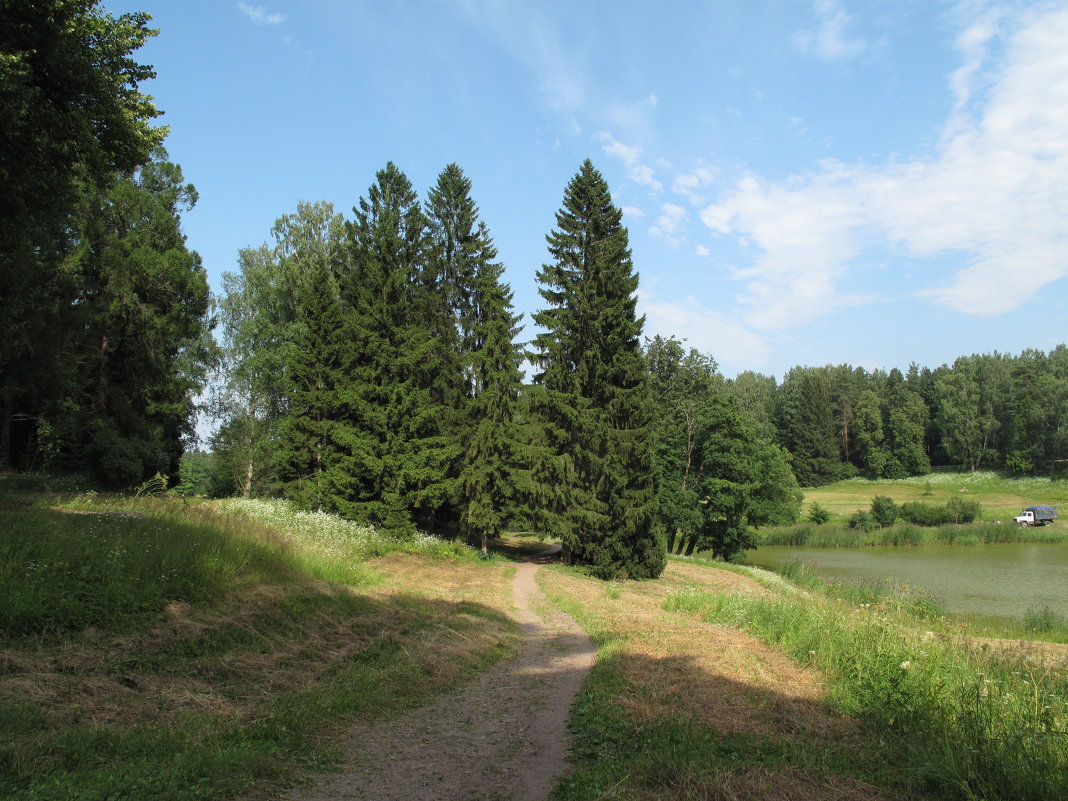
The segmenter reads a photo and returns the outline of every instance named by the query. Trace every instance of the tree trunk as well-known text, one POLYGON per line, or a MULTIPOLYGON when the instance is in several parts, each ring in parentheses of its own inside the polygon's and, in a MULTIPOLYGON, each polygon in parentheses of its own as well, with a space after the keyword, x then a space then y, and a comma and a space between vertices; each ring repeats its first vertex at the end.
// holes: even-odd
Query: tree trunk
POLYGON ((242 492, 242 497, 249 498, 251 493, 251 485, 254 469, 254 463, 252 458, 249 458, 245 474, 245 479, 242 492))

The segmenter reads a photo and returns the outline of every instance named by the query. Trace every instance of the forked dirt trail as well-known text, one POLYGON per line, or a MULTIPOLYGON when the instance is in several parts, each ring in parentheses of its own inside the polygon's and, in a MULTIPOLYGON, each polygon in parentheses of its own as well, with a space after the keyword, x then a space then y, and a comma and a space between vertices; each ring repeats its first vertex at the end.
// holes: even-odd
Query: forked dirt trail
POLYGON ((291 801, 332 801, 339 798, 372 801, 545 801, 556 779, 567 769, 568 711, 594 661, 595 647, 570 616, 551 605, 533 579, 546 552, 534 561, 520 564, 512 587, 524 638, 518 656, 490 668, 474 683, 387 724, 353 730, 344 747, 346 765, 339 775, 330 775, 289 795, 291 801))

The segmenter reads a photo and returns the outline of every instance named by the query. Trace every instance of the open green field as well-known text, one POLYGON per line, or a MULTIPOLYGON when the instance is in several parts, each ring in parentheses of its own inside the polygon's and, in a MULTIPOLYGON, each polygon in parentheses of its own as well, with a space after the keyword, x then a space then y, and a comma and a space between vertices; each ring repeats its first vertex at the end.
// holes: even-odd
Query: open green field
MULTIPOLYGON (((803 515, 815 501, 835 515, 846 517, 859 510, 868 510, 875 495, 888 496, 899 504, 912 501, 943 505, 952 497, 960 497, 979 502, 982 506, 982 521, 1009 520, 1027 506, 1048 505, 1062 507, 1068 516, 1068 480, 1055 480, 1040 478, 1006 478, 989 471, 963 472, 939 472, 928 475, 897 480, 870 480, 858 478, 842 481, 823 487, 804 490, 803 515)), ((1062 519, 1053 526, 1065 525, 1062 519)))

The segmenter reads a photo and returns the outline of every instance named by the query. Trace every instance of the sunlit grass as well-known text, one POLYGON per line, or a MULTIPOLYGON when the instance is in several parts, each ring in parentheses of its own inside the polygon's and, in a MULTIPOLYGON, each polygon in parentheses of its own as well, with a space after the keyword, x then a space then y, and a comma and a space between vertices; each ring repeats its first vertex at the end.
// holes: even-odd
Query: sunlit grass
POLYGON ((963 497, 980 502, 983 508, 982 520, 1009 520, 1028 505, 1068 505, 1068 480, 1035 477, 1007 478, 991 471, 959 472, 939 471, 927 475, 895 480, 883 479, 875 481, 858 478, 842 481, 823 487, 805 490, 804 511, 815 501, 834 514, 847 517, 855 511, 869 509, 873 496, 880 495, 890 497, 896 502, 919 501, 935 504, 943 504, 953 497, 963 497))
POLYGON ((470 547, 419 536, 398 540, 328 515, 307 514, 281 502, 240 501, 193 503, 171 498, 69 495, 24 478, 0 481, 0 731, 0 797, 7 799, 224 799, 257 787, 279 787, 307 768, 326 766, 337 757, 329 738, 342 720, 385 718, 430 698, 513 651, 518 629, 509 616, 509 565, 481 562, 470 547))
POLYGON ((925 632, 910 605, 891 598, 857 604, 847 599, 813 595, 804 599, 731 595, 687 587, 670 595, 666 608, 688 613, 705 621, 744 629, 783 650, 801 665, 816 667, 830 680, 830 700, 842 713, 866 720, 874 737, 905 760, 921 784, 940 798, 1042 800, 1068 796, 1068 672, 1026 659, 1012 659, 1004 649, 983 656, 959 641, 925 632))

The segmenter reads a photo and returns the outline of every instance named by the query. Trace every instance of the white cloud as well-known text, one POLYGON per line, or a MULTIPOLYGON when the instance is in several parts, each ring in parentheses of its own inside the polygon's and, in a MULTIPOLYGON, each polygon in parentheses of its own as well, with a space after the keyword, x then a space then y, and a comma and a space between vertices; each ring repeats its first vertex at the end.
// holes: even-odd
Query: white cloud
POLYGON ((643 210, 637 207, 631 206, 624 206, 620 209, 625 216, 636 219, 646 216, 643 210))
POLYGON ((712 254, 709 248, 703 245, 697 245, 693 254, 700 257, 708 257, 712 254))
POLYGON ((672 184, 672 192, 687 197, 692 205, 700 205, 707 202, 707 198, 699 193, 698 190, 711 184, 718 175, 718 170, 708 165, 701 164, 692 171, 693 172, 677 175, 672 184))
POLYGON ((287 19, 285 14, 270 12, 262 6, 255 6, 240 2, 237 5, 238 9, 248 17, 253 22, 258 25, 276 25, 283 22, 287 19))
POLYGON ((641 152, 639 148, 627 145, 617 140, 607 132, 601 131, 594 137, 601 142, 604 152, 611 157, 618 158, 627 168, 630 179, 657 192, 661 191, 663 185, 655 178, 655 170, 640 161, 641 152))
POLYGON ((759 368, 767 363, 771 350, 770 344, 764 337, 748 328, 736 319, 704 307, 692 295, 674 303, 658 299, 647 291, 640 289, 638 293, 638 309, 646 318, 645 335, 651 337, 657 334, 667 337, 674 336, 686 340, 688 346, 712 355, 726 372, 746 369, 759 368))
MULTIPOLYGON (((946 123, 938 152, 932 158, 874 166, 824 162, 816 173, 777 184, 746 176, 727 197, 701 211, 701 218, 712 230, 750 241, 761 250, 750 266, 735 273, 746 282, 747 323, 758 328, 784 327, 820 317, 842 305, 865 302, 868 298, 842 293, 838 287, 868 248, 892 248, 902 257, 947 258, 954 274, 940 277, 932 266, 926 286, 915 287, 915 295, 957 312, 994 315, 1020 308, 1043 287, 1068 275, 1068 29, 1068 8, 1023 14, 1012 30, 1000 30, 1010 37, 998 72, 982 76, 977 65, 965 80, 958 69, 950 78, 958 100, 946 123), (969 86, 985 79, 989 85, 983 106, 968 114, 969 86)), ((959 41, 963 62, 968 65, 992 34, 976 30, 959 41)))
POLYGON ((797 32, 794 36, 794 43, 802 53, 812 53, 823 59, 832 60, 851 58, 863 52, 867 45, 862 37, 856 36, 850 37, 847 32, 852 17, 842 9, 836 0, 814 0, 811 25, 797 32))
POLYGON ((656 224, 649 229, 649 233, 655 236, 664 238, 676 246, 682 241, 681 230, 688 216, 686 208, 670 203, 663 203, 662 208, 662 213, 657 219, 656 224))

